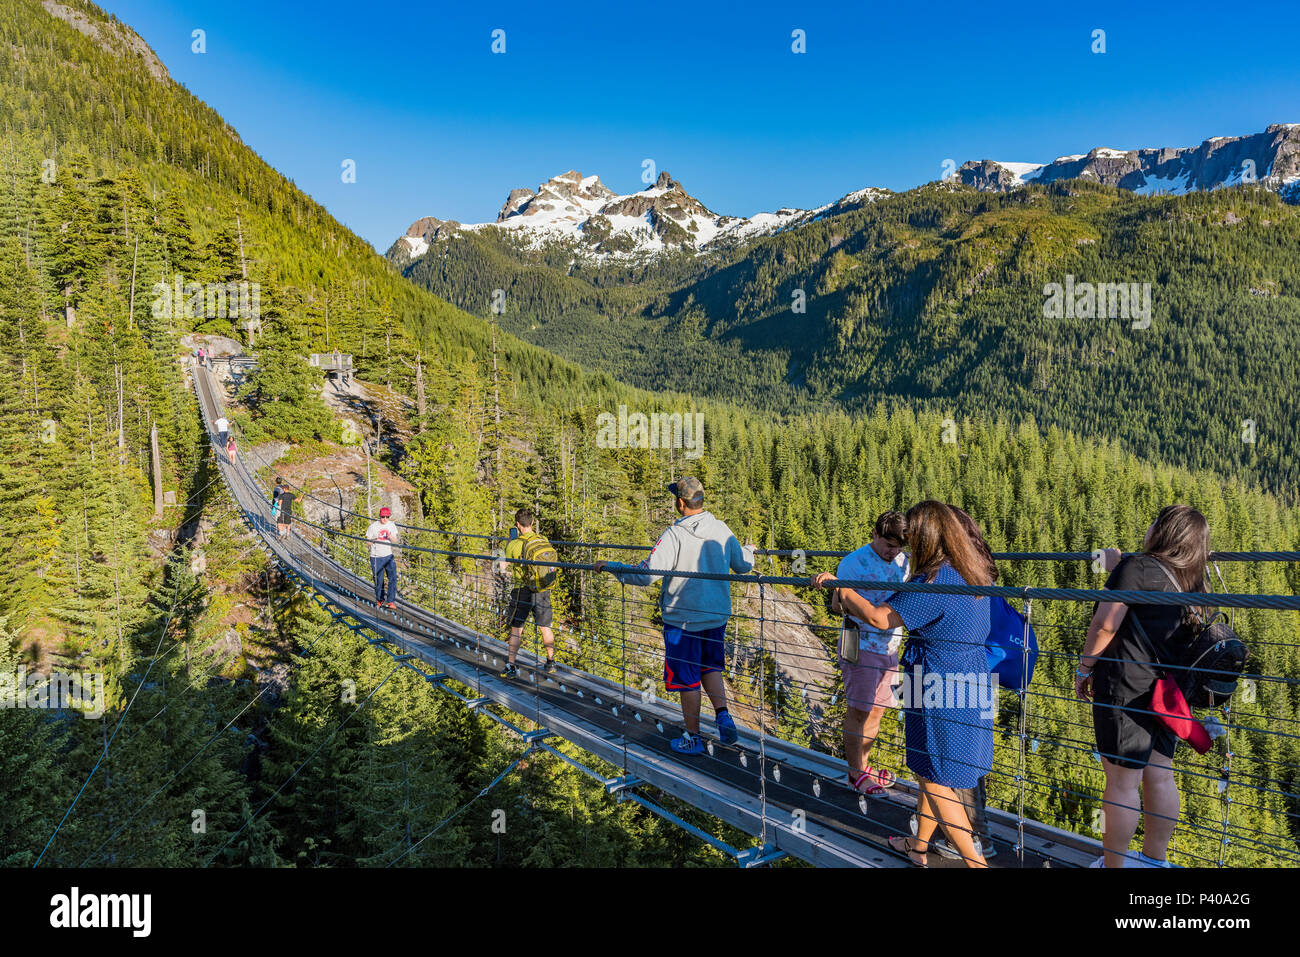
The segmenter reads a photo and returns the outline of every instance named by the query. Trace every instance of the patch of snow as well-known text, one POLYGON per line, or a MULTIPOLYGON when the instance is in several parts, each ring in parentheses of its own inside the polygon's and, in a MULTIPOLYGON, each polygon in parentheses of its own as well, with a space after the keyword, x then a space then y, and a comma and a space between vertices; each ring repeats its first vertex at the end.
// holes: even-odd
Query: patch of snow
MULTIPOLYGON (((873 187, 868 187, 848 193, 837 202, 842 203, 854 202, 867 199, 874 201, 883 195, 880 189, 873 187)), ((823 209, 830 207, 821 207, 823 209)))
MULTIPOLYGON (((773 213, 762 212, 748 218, 726 217, 727 223, 723 224, 718 234, 739 238, 744 238, 775 233, 789 227, 793 223, 809 215, 808 211, 788 208, 784 208, 773 213)), ((829 209, 825 205, 821 210, 829 209)))
POLYGON ((1098 147, 1093 151, 1098 157, 1111 158, 1122 158, 1127 155, 1127 151, 1111 149, 1111 148, 1098 147))
POLYGON ((408 248, 408 252, 412 259, 418 258, 426 253, 428 249, 428 243, 422 237, 414 236, 407 236, 402 238, 408 248))
POLYGON ((1026 182, 1038 178, 1046 164, 1038 164, 1019 162, 992 161, 1013 174, 1015 185, 1021 185, 1026 182))
POLYGON ((1189 175, 1186 170, 1175 177, 1163 178, 1147 176, 1142 186, 1132 191, 1138 195, 1183 195, 1193 190, 1188 183, 1189 175))

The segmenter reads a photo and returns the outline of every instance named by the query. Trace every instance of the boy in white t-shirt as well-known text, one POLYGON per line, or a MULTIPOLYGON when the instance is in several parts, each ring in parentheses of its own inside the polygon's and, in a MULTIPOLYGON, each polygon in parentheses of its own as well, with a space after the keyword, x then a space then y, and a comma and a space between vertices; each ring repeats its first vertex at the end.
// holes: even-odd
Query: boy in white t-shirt
MULTIPOLYGON (((902 628, 882 631, 846 615, 844 639, 851 641, 856 630, 859 646, 857 663, 840 657, 847 705, 843 734, 850 784, 861 793, 875 795, 895 785, 893 772, 872 767, 867 761, 886 709, 897 706, 894 690, 899 681, 899 653, 903 632, 902 628)), ((902 552, 906 539, 906 519, 901 513, 890 511, 881 515, 875 523, 871 542, 845 556, 837 567, 836 578, 848 581, 874 581, 900 583, 906 580, 910 571, 907 556, 902 552)), ((891 592, 858 590, 860 594, 873 603, 883 602, 891 592)), ((832 601, 832 610, 839 613, 838 601, 832 601)))

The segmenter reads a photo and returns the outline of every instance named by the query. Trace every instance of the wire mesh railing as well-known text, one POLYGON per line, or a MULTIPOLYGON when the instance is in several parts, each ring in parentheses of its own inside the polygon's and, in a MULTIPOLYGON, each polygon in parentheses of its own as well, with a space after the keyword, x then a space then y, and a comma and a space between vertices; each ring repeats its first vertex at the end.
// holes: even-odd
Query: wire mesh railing
MULTIPOLYGON (((773 734, 800 745, 836 753, 835 736, 843 734, 844 685, 833 650, 839 626, 811 620, 809 601, 797 593, 799 580, 733 576, 738 591, 723 656, 732 712, 763 735, 773 734), (797 628, 807 632, 803 640, 764 638, 769 626, 777 634, 797 628), (774 584, 786 588, 768 597, 767 587, 774 584)), ((1037 680, 1022 696, 1002 691, 997 706, 995 759, 986 783, 989 801, 1023 819, 1028 815, 1087 833, 1103 829, 1100 771, 1101 753, 1091 735, 1090 706, 1076 700, 1068 674, 1078 656, 1066 643, 1081 645, 1085 626, 1081 623, 1039 623, 1044 635, 1037 680)), ((1191 864, 1300 864, 1296 844, 1297 812, 1293 762, 1278 762, 1269 756, 1278 749, 1265 738, 1296 742, 1296 717, 1259 711, 1233 712, 1231 706, 1222 709, 1220 744, 1207 758, 1184 757, 1177 765, 1181 793, 1197 799, 1179 819, 1173 854, 1191 864), (1208 824, 1203 799, 1218 794, 1221 819, 1208 824), (1230 786, 1256 797, 1232 799, 1230 786)), ((560 633, 562 652, 574 667, 615 681, 637 693, 669 698, 662 671, 664 656, 655 600, 618 589, 617 597, 601 588, 596 579, 562 589, 560 633)), ((495 556, 409 542, 399 547, 409 557, 403 584, 407 600, 465 619, 478 631, 504 637, 507 590, 492 565, 522 563, 495 556)), ((360 536, 306 522, 335 561, 364 577, 366 568, 360 536)), ((890 706, 873 744, 877 762, 905 767, 906 751, 897 704, 890 706)), ((1247 670, 1241 699, 1255 701, 1259 682, 1293 687, 1294 678, 1247 670)), ((565 561, 561 571, 594 578, 594 562, 565 561)), ((1185 601, 1247 601, 1257 596, 1218 596, 1185 601)), ((1128 595, 1129 600, 1171 603, 1167 597, 1128 595)), ((600 551, 597 543, 568 547, 600 551)), ((539 660, 535 623, 532 634, 535 657, 539 660)), ((844 583, 879 588, 883 583, 844 583)))
MULTIPOLYGON (((980 586, 833 580, 829 586, 874 591, 1005 598, 1018 603, 1039 644, 1034 679, 1026 689, 992 689, 988 703, 994 744, 990 768, 954 756, 982 773, 976 796, 962 795, 963 811, 986 859, 994 852, 1024 861, 1026 822, 1038 822, 1098 840, 1106 829, 1106 814, 1145 813, 1142 835, 1160 822, 1160 812, 1135 800, 1107 799, 1103 760, 1119 759, 1098 747, 1095 718, 1099 708, 1154 718, 1151 707, 1091 703, 1077 697, 1074 676, 1095 602, 1226 608, 1240 613, 1233 624, 1252 652, 1236 692, 1223 706, 1201 714, 1213 717, 1213 746, 1202 756, 1180 745, 1171 762, 1179 797, 1169 859, 1187 866, 1295 866, 1300 863, 1300 642, 1296 641, 1300 597, 1224 590, 1216 593, 1142 592, 1013 584, 980 586), (993 835, 985 810, 1012 824, 1014 838, 993 835)), ((718 653, 729 710, 756 738, 757 781, 765 828, 770 814, 768 781, 781 779, 781 760, 766 753, 770 737, 840 758, 865 742, 848 698, 838 649, 841 627, 805 575, 723 574, 642 570, 653 577, 726 581, 733 606, 718 653)), ((604 555, 646 551, 645 546, 555 540, 562 554, 553 595, 557 657, 570 667, 619 685, 623 714, 631 701, 672 701, 664 671, 663 621, 655 585, 638 590, 596 570, 604 555)), ((401 524, 399 590, 403 600, 461 622, 476 633, 505 639, 513 568, 537 564, 489 550, 506 536, 401 524)), ((290 536, 306 569, 322 558, 365 580, 370 574, 364 530, 371 518, 302 491, 317 519, 294 516, 290 536)), ((868 761, 898 774, 900 789, 911 786, 904 703, 896 693, 882 706, 868 761)), ((846 762, 844 778, 815 785, 808 809, 834 816, 844 803, 831 797, 851 793, 864 814, 881 795, 857 794, 846 762)), ((769 570, 832 564, 845 553, 829 550, 758 549, 769 570)), ((995 552, 1007 581, 1017 582, 1017 562, 1094 562, 1096 552, 995 552)), ((1240 564, 1300 561, 1298 552, 1215 552, 1213 560, 1240 564)), ((240 461, 232 473, 265 501, 270 490, 240 461)), ((526 654, 534 664, 543 660, 536 621, 530 623, 526 654)), ((936 719, 957 726, 985 727, 955 708, 936 719)), ((984 635, 953 641, 984 647, 984 635)), ((723 760, 712 748, 698 760, 723 760)), ((1099 662, 1133 662, 1102 654, 1099 662)))

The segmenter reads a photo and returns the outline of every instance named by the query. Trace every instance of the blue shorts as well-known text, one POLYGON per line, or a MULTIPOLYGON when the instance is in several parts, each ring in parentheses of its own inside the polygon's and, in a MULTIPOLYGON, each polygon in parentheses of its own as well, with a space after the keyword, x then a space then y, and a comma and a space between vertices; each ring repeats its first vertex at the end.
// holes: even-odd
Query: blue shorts
POLYGON ((725 663, 725 625, 700 631, 688 631, 676 626, 664 625, 665 658, 664 681, 668 691, 694 690, 700 688, 702 675, 722 670, 725 663))

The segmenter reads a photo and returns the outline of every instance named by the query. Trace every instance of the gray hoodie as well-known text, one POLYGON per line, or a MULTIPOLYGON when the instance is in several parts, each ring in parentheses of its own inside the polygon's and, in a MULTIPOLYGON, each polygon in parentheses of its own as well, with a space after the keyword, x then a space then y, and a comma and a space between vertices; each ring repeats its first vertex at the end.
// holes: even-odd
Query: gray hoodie
POLYGON ((701 631, 725 625, 732 612, 730 582, 643 574, 636 574, 637 569, 689 571, 725 574, 749 572, 755 566, 752 546, 742 547, 728 526, 707 511, 681 517, 660 536, 647 559, 634 566, 611 562, 607 568, 626 584, 645 586, 657 580, 664 581, 659 603, 664 623, 693 631, 701 631))

